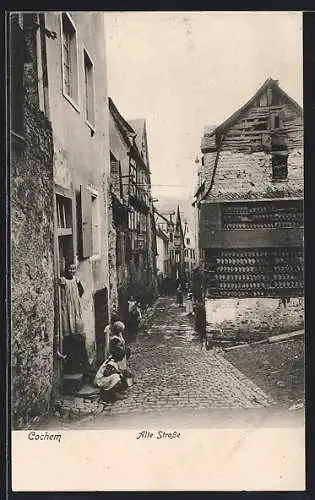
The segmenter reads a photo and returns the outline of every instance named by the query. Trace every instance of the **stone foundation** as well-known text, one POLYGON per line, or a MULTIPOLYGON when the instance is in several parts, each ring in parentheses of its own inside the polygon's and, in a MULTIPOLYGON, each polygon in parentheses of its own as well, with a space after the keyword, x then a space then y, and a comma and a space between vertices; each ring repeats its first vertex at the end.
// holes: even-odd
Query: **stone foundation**
POLYGON ((228 334, 232 334, 242 339, 251 339, 258 340, 266 337, 270 335, 284 333, 304 328, 304 298, 296 298, 286 299, 285 305, 279 298, 230 298, 226 299, 206 299, 207 330, 216 329, 222 329, 223 336, 228 334))

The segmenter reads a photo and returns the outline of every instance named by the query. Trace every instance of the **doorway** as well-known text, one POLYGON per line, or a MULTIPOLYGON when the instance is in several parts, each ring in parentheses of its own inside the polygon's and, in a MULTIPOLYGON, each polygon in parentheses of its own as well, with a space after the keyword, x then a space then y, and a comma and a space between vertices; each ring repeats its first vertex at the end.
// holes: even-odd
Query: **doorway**
POLYGON ((96 357, 97 369, 104 360, 105 352, 105 339, 104 330, 109 321, 108 302, 108 292, 107 288, 103 288, 103 289, 96 291, 94 295, 94 304, 95 326, 96 357))
MULTIPOLYGON (((72 190, 55 185, 55 210, 56 232, 55 246, 56 254, 56 276, 57 280, 64 275, 66 263, 74 261, 75 250, 74 245, 74 199, 72 190)), ((61 305, 61 290, 59 284, 56 288, 57 301, 56 299, 56 349, 61 353, 63 353, 63 335, 62 328, 61 305)), ((63 364, 62 360, 59 364, 59 372, 62 377, 63 374, 63 364)))

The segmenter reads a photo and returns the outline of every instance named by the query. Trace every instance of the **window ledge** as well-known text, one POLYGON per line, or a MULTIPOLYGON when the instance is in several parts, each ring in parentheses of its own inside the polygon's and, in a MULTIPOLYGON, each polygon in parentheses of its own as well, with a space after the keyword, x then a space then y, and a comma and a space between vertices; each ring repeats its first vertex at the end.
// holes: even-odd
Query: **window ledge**
POLYGON ((284 183, 288 182, 288 178, 284 179, 271 179, 271 182, 276 183, 276 182, 279 183, 284 183))
POLYGON ((93 136, 95 132, 95 126, 91 124, 91 122, 87 119, 85 119, 86 126, 87 125, 90 129, 92 133, 93 131, 93 136))
POLYGON ((96 261, 101 259, 101 255, 99 254, 94 254, 90 256, 90 259, 89 257, 90 262, 96 261))
POLYGON ((64 91, 63 90, 63 94, 65 98, 72 106, 78 113, 80 113, 80 109, 77 103, 64 91))

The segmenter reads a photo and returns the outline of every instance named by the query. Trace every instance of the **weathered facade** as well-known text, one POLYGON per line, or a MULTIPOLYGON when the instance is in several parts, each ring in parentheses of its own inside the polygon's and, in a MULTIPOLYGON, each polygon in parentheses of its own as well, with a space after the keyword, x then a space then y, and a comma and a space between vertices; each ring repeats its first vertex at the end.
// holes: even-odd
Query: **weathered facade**
POLYGON ((54 271, 53 152, 52 129, 46 116, 39 108, 39 98, 37 53, 41 40, 47 35, 39 28, 37 15, 29 14, 11 14, 10 19, 10 137, 11 141, 10 156, 11 226, 11 315, 12 413, 13 427, 17 429, 31 426, 38 418, 49 410, 53 384, 54 318, 54 271))
POLYGON ((277 81, 268 79, 249 102, 219 126, 205 131, 201 149, 203 155, 199 173, 200 182, 195 201, 198 210, 199 230, 199 245, 207 303, 209 322, 226 329, 233 328, 241 332, 258 330, 258 317, 262 318, 261 330, 271 332, 303 327, 303 123, 302 108, 280 88, 277 81))
POLYGON ((122 197, 128 209, 128 216, 127 231, 124 230, 122 245, 124 249, 123 278, 124 285, 120 287, 120 307, 125 309, 128 298, 132 295, 144 304, 151 302, 155 296, 157 291, 156 260, 156 242, 155 225, 153 215, 153 206, 151 198, 151 175, 149 167, 145 120, 132 120, 128 121, 124 119, 111 99, 109 99, 110 121, 110 146, 113 159, 120 164, 122 184, 122 197))
MULTIPOLYGON (((100 359, 103 351, 103 331, 109 317, 109 291, 107 190, 110 166, 106 77, 106 67, 104 45, 104 16, 100 13, 69 13, 45 12, 42 21, 46 29, 56 34, 55 38, 48 38, 43 48, 42 63, 46 84, 43 97, 43 102, 52 125, 54 146, 54 170, 55 258, 56 278, 63 274, 66 261, 73 260, 77 267, 77 275, 84 287, 84 293, 81 300, 84 330, 88 352, 91 362, 95 360, 97 350, 100 359)), ((59 290, 56 288, 56 344, 62 349, 62 330, 59 318, 60 304, 59 290)))

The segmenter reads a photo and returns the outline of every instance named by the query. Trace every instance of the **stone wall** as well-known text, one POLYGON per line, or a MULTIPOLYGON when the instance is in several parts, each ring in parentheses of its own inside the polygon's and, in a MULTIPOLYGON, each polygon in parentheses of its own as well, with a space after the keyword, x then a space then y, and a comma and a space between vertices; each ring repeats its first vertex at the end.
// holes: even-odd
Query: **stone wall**
POLYGON ((53 379, 54 299, 53 224, 53 148, 51 127, 42 112, 26 103, 24 108, 25 118, 25 144, 18 149, 12 147, 11 166, 11 311, 12 365, 12 416, 14 428, 24 428, 46 413, 49 408, 53 379))
POLYGON ((231 333, 245 340, 250 339, 257 340, 272 335, 298 330, 304 328, 304 298, 296 298, 286 299, 285 305, 279 298, 228 298, 226 299, 206 299, 207 329, 222 329, 223 336, 231 333))

